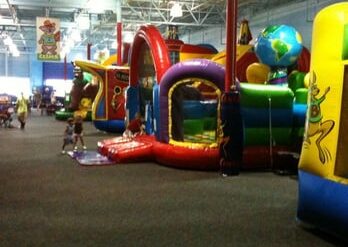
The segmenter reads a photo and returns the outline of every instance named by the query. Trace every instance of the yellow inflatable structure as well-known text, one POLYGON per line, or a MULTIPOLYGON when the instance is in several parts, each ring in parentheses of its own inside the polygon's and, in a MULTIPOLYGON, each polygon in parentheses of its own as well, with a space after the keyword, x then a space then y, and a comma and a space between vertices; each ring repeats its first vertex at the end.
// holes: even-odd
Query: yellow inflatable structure
POLYGON ((109 66, 113 64, 116 64, 117 60, 117 54, 112 54, 114 55, 110 55, 102 64, 104 66, 109 66))
MULTIPOLYGON (((247 72, 246 72, 249 65, 253 63, 259 62, 258 57, 257 59, 256 55, 253 50, 253 46, 251 45, 244 45, 238 44, 236 48, 236 64, 237 68, 236 75, 237 79, 242 82, 246 82, 247 80, 247 72)), ((217 54, 211 58, 211 60, 225 67, 226 65, 226 51, 222 51, 217 54)))
POLYGON ((309 86, 308 106, 305 134, 299 166, 299 197, 298 216, 299 220, 309 223, 343 237, 347 239, 348 219, 348 122, 348 2, 342 2, 330 6, 319 12, 315 18, 313 27, 312 52, 309 86))
MULTIPOLYGON (((242 57, 248 52, 250 52, 253 47, 252 45, 238 45, 237 48, 236 53, 237 51, 236 57, 236 61, 237 61, 242 57)), ((226 66, 226 51, 221 51, 223 52, 220 52, 211 58, 211 60, 215 62, 224 66, 226 66)))
POLYGON ((348 86, 344 82, 348 79, 347 72, 348 60, 344 60, 344 49, 348 44, 348 3, 334 5, 319 13, 316 19, 313 33, 312 56, 309 91, 310 95, 308 117, 306 125, 306 134, 303 146, 300 164, 301 169, 332 180, 342 182, 348 185, 348 179, 342 179, 342 176, 348 178, 348 165, 345 170, 343 163, 348 163, 348 152, 346 152, 347 156, 340 149, 342 144, 344 133, 338 134, 344 131, 343 127, 348 128, 348 110, 347 105, 348 93, 348 86))

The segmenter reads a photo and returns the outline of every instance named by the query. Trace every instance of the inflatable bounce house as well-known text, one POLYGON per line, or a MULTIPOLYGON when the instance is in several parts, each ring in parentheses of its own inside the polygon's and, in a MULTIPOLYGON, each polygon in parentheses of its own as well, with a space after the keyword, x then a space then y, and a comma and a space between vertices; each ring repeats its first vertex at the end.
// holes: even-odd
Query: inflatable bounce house
POLYGON ((124 122, 125 114, 125 90, 129 83, 129 67, 123 66, 102 65, 91 61, 75 61, 76 65, 80 67, 84 71, 91 73, 96 79, 99 85, 99 89, 92 106, 92 119, 93 123, 97 129, 108 132, 122 132, 125 128, 124 122))
POLYGON ((319 12, 315 18, 313 27, 312 50, 312 59, 310 68, 309 103, 306 122, 306 130, 299 165, 299 197, 297 217, 300 221, 317 227, 341 237, 347 239, 348 219, 348 153, 346 149, 348 144, 348 136, 345 131, 348 127, 348 8, 348 2, 342 2, 327 7, 319 12))
MULTIPOLYGON (((217 169, 219 163, 218 150, 218 145, 221 135, 218 130, 222 128, 218 109, 220 105, 220 96, 224 82, 224 71, 222 67, 215 63, 208 60, 188 60, 172 65, 168 44, 162 37, 158 30, 151 25, 141 27, 135 36, 130 55, 130 85, 126 93, 126 107, 128 119, 130 122, 138 112, 146 119, 146 131, 148 135, 140 136, 131 140, 119 137, 103 141, 98 143, 99 151, 103 154, 118 162, 131 162, 151 159, 163 164, 177 167, 199 169, 217 169), (186 162, 189 155, 190 161, 186 162), (200 69, 204 67, 204 72, 200 69)), ((186 53, 197 54, 203 49, 186 50, 186 53)), ((171 52, 179 52, 172 48, 171 52)))
MULTIPOLYGON (((130 140, 120 137, 102 141, 98 143, 99 152, 118 162, 132 162, 146 160, 153 160, 165 165, 189 169, 216 170, 220 168, 220 152, 219 147, 223 140, 224 125, 222 96, 225 88, 225 68, 216 62, 205 59, 188 59, 177 63, 171 66, 171 61, 166 43, 154 26, 148 25, 140 28, 135 37, 130 56, 130 85, 126 93, 126 106, 129 122, 138 112, 145 117, 147 135, 139 136, 130 140)), ((261 85, 249 83, 240 83, 238 87, 241 95, 241 112, 244 126, 238 132, 244 133, 243 146, 243 168, 273 168, 272 160, 274 156, 278 163, 284 164, 282 157, 293 156, 300 138, 302 138, 306 107, 307 90, 303 89, 303 93, 296 92, 304 87, 303 76, 293 75, 291 81, 286 72, 286 66, 293 66, 302 49, 300 36, 293 28, 283 25, 270 27, 262 33, 265 45, 269 52, 260 53, 259 59, 264 59, 272 67, 273 79, 267 82, 275 85, 261 85), (296 103, 302 103, 300 108, 296 114, 296 103), (273 42, 278 45, 274 49, 273 42), (288 84, 294 87, 289 89, 288 84)), ((297 169, 297 158, 290 163, 297 169)), ((255 60, 249 59, 249 65, 255 60)), ((244 66, 245 75, 247 66, 244 66)))
POLYGON ((301 36, 293 27, 285 25, 273 25, 265 28, 258 37, 255 44, 255 52, 261 63, 254 63, 247 67, 247 73, 248 83, 240 83, 240 97, 241 111, 243 122, 244 143, 243 144, 243 168, 262 168, 267 167, 280 170, 292 168, 297 170, 297 158, 299 154, 304 130, 304 125, 308 90, 305 88, 304 81, 305 73, 294 69, 289 76, 288 72, 294 67, 299 59, 303 48, 301 36), (255 82, 249 80, 257 78, 255 82))
MULTIPOLYGON (((95 127, 100 130, 112 133, 118 133, 124 131, 125 127, 124 123, 125 113, 125 92, 126 88, 129 84, 129 66, 116 66, 117 54, 112 55, 106 58, 103 53, 99 53, 97 61, 81 60, 76 60, 74 63, 85 73, 90 74, 98 87, 91 109, 91 118, 95 127)), ((120 62, 122 64, 127 64, 128 60, 128 53, 130 45, 126 42, 123 46, 123 55, 120 62)))
MULTIPOLYGON (((129 120, 134 117, 133 107, 130 107, 125 110, 125 93, 126 89, 129 85, 129 66, 113 66, 117 56, 112 55, 102 64, 90 61, 75 61, 75 64, 79 66, 83 71, 87 71, 98 79, 100 87, 92 108, 92 120, 96 128, 103 131, 118 133, 124 131, 125 127, 125 119, 129 120), (129 109, 132 111, 129 114, 129 109)), ((163 40, 162 36, 155 32, 150 45, 155 54, 156 58, 164 55, 156 53, 156 47, 160 44, 166 46, 166 52, 169 53, 168 61, 162 61, 163 59, 159 57, 159 62, 163 68, 160 73, 164 73, 171 65, 180 61, 180 59, 188 59, 194 57, 210 57, 218 51, 206 46, 195 46, 186 44, 178 39, 177 30, 174 26, 169 26, 170 32, 168 32, 167 39, 163 40)), ((141 82, 140 85, 139 96, 128 95, 128 105, 139 104, 139 99, 141 102, 141 112, 144 116, 145 106, 145 101, 152 101, 152 90, 156 80, 154 68, 147 65, 147 61, 153 61, 149 58, 151 55, 148 50, 140 49, 133 51, 137 44, 133 42, 131 50, 134 56, 133 61, 133 74, 139 74, 141 82), (145 62, 137 57, 146 58, 145 62)), ((122 64, 128 64, 128 54, 129 46, 124 46, 122 64)), ((146 39, 148 34, 140 34, 145 35, 146 39)), ((134 89, 133 87, 130 92, 134 89)))

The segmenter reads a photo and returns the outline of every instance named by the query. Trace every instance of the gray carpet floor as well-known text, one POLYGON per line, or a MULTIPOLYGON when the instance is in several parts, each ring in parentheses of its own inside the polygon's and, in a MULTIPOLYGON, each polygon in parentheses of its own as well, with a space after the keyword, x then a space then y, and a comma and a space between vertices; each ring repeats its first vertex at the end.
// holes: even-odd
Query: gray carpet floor
MULTIPOLYGON (((240 176, 222 178, 218 172, 207 172, 175 169, 152 163, 124 164, 100 167, 88 167, 80 166, 71 158, 60 153, 65 122, 56 121, 53 116, 41 116, 34 110, 30 116, 25 130, 0 128, 0 246, 165 246, 235 246, 316 247, 345 246, 339 240, 319 231, 305 229, 296 222, 297 192, 298 182, 296 177, 279 176, 269 172, 242 172, 240 176)), ((90 122, 84 122, 85 142, 90 150, 96 150, 97 141, 114 136, 97 131, 90 122)))

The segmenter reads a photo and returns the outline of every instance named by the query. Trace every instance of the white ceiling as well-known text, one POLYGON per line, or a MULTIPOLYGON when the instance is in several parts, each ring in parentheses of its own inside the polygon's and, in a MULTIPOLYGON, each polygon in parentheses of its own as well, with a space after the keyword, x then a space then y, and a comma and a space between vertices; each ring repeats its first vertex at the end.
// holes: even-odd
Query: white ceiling
MULTIPOLYGON (((140 24, 149 23, 156 25, 164 33, 167 25, 178 25, 181 33, 188 29, 193 30, 224 24, 225 18, 226 0, 176 0, 182 5, 183 13, 183 17, 177 18, 170 17, 170 9, 174 1, 164 0, 0 0, 0 39, 4 39, 4 34, 10 35, 20 51, 34 52, 36 45, 36 17, 46 17, 59 18, 61 23, 62 38, 67 37, 69 30, 76 28, 76 18, 80 15, 85 15, 89 17, 90 21, 90 28, 82 33, 82 40, 74 45, 85 47, 87 43, 97 44, 102 43, 109 47, 115 39, 115 26, 120 17, 122 21, 124 31, 134 32, 140 24), (118 10, 122 10, 120 16, 117 16, 118 10)), ((238 5, 238 18, 245 18, 271 7, 284 5, 290 2, 303 2, 306 0, 239 0, 238 5)), ((4 49, 3 42, 0 40, 0 51, 4 49)))

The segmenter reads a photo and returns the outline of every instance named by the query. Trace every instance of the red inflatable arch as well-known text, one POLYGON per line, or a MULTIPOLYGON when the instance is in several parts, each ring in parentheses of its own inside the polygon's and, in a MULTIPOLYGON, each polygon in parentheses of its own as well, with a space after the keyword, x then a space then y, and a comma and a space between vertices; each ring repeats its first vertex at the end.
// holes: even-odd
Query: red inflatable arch
POLYGON ((152 25, 145 25, 140 27, 134 38, 130 58, 130 85, 135 87, 138 83, 138 66, 141 61, 138 59, 141 47, 145 43, 149 46, 152 56, 156 73, 156 80, 158 84, 162 77, 165 72, 171 65, 168 50, 164 40, 156 27, 152 25))

